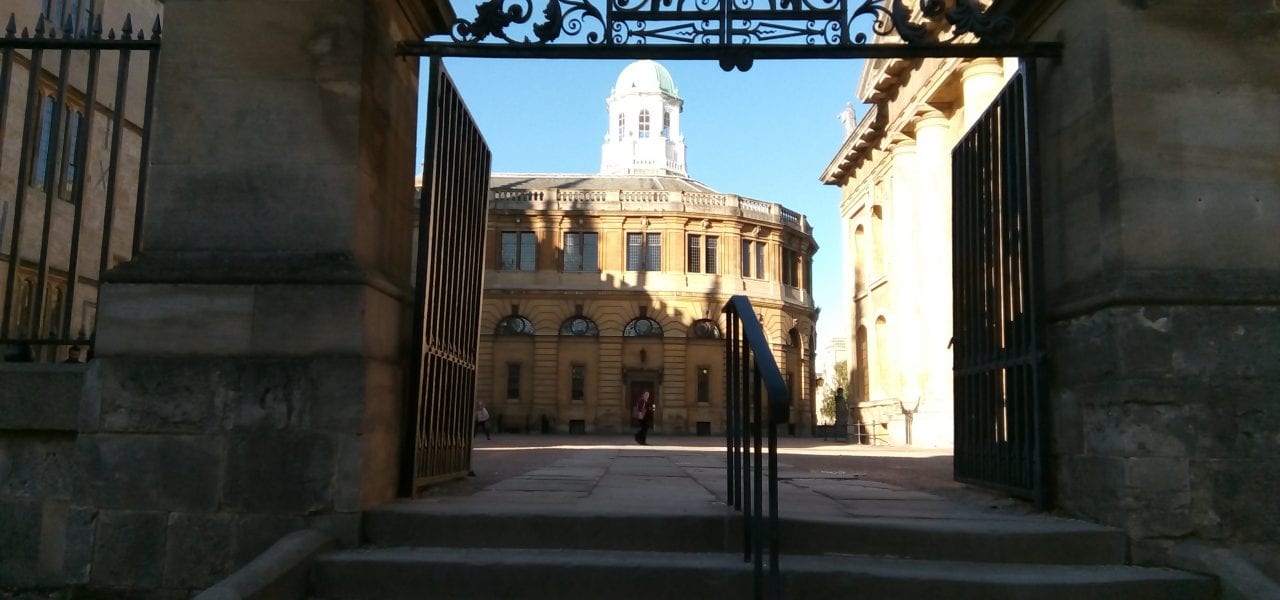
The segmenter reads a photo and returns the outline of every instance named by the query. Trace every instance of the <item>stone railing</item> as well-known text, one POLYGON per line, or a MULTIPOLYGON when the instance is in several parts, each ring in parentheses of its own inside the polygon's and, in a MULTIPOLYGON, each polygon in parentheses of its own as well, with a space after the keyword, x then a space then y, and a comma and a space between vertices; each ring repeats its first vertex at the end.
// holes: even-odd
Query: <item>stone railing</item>
POLYGON ((676 212, 709 210, 714 212, 735 211, 741 216, 774 223, 806 233, 812 233, 812 228, 803 214, 785 208, 777 204, 736 195, 704 192, 649 190, 567 190, 548 188, 540 190, 493 190, 490 195, 490 203, 500 203, 502 208, 529 208, 546 209, 551 208, 568 209, 576 205, 609 203, 625 210, 628 205, 645 210, 653 210, 655 205, 666 204, 665 209, 676 212))

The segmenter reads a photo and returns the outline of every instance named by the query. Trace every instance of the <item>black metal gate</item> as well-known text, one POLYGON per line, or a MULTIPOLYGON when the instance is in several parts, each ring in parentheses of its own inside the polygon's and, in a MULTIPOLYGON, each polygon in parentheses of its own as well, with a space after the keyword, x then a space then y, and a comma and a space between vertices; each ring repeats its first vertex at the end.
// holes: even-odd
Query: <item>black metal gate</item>
POLYGON ((401 482, 403 495, 412 495, 434 481, 465 475, 470 468, 477 353, 491 152, 439 58, 434 56, 429 62, 426 132, 416 262, 414 347, 418 358, 416 371, 410 373, 411 400, 406 403, 405 426, 412 424, 414 435, 407 435, 401 482))
POLYGON ((1037 182, 1031 67, 1026 61, 986 112, 952 150, 953 223, 955 476, 957 480, 998 488, 1047 506, 1049 496, 1047 473, 1047 415, 1044 386, 1044 331, 1039 200, 1037 182))

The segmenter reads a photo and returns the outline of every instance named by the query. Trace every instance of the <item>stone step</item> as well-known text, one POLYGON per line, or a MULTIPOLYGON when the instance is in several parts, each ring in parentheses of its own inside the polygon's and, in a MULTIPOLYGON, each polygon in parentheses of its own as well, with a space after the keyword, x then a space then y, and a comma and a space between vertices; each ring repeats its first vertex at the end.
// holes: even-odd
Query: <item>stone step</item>
MULTIPOLYGON (((753 566, 741 560, 741 554, 588 550, 406 547, 354 549, 328 553, 315 564, 310 575, 311 597, 316 600, 388 600, 445 597, 453 599, 554 600, 607 598, 617 600, 738 599, 751 597, 753 566)), ((913 560, 852 555, 830 556, 783 556, 782 561, 784 598, 946 598, 950 600, 1020 598, 1051 600, 1158 598, 1164 600, 1212 600, 1216 588, 1211 579, 1174 570, 1113 565, 1035 565, 913 560)))
MULTIPOLYGON (((480 547, 579 549, 680 552, 737 552, 742 546, 742 519, 722 509, 684 514, 595 514, 541 507, 527 510, 480 510, 464 507, 443 508, 426 503, 400 503, 366 512, 364 527, 366 543, 372 546, 480 547)), ((1075 520, 1025 515, 1004 519, 987 514, 984 519, 851 518, 833 521, 786 518, 781 523, 782 548, 786 554, 853 554, 890 556, 919 559, 985 562, 1064 564, 1125 564, 1127 553, 1125 535, 1117 530, 1075 520)))

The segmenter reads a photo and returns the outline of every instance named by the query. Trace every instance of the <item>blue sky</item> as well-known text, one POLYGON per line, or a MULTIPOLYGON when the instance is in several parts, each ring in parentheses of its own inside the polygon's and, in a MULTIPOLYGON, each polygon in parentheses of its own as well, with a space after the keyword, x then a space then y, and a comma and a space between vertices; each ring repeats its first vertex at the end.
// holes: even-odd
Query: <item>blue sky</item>
MULTIPOLYGON (((663 61, 685 102, 681 122, 687 145, 687 165, 690 176, 720 191, 779 203, 809 217, 819 249, 814 262, 815 302, 824 311, 819 322, 820 344, 831 337, 847 335, 847 318, 840 301, 841 280, 838 188, 822 185, 818 178, 843 141, 843 129, 836 116, 853 97, 862 61, 758 61, 748 72, 725 72, 711 61, 663 61)), ((599 170, 601 145, 607 128, 606 98, 626 61, 516 60, 454 58, 445 62, 493 151, 493 171, 505 172, 595 173, 599 170)))

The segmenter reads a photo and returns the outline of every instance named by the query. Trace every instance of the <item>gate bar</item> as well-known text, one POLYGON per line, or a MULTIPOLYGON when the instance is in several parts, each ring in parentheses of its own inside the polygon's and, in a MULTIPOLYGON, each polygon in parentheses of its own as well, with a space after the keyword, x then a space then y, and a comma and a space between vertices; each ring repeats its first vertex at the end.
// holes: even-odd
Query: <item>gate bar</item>
POLYGON ((740 64, 744 61, 790 59, 969 58, 1001 58, 1008 57, 1057 59, 1061 57, 1063 44, 1052 42, 911 45, 905 44, 820 45, 768 44, 746 45, 699 45, 583 44, 538 45, 411 41, 397 44, 396 54, 404 56, 439 56, 443 57, 625 60, 642 58, 660 60, 718 60, 740 64))

